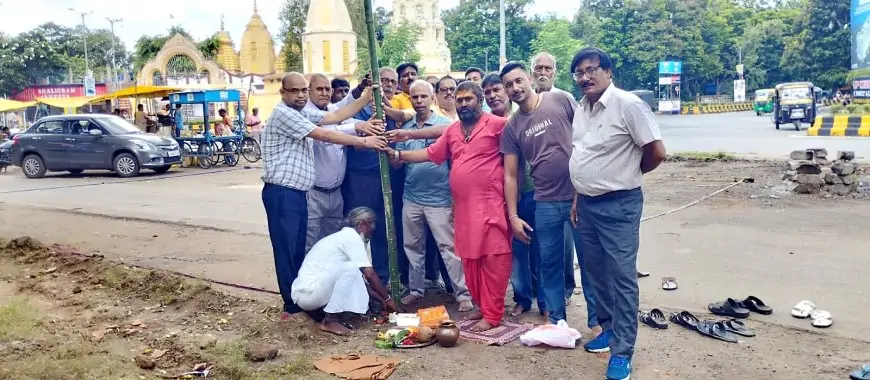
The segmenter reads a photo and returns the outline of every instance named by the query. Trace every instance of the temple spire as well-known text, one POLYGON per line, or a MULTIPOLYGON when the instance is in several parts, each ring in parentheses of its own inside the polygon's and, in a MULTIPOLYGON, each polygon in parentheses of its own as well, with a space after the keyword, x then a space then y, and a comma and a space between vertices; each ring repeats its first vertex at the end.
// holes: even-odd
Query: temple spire
POLYGON ((258 11, 257 2, 258 1, 254 0, 254 13, 257 13, 258 11))
POLYGON ((224 15, 222 12, 221 17, 221 19, 220 30, 223 31, 225 30, 224 21, 224 15))

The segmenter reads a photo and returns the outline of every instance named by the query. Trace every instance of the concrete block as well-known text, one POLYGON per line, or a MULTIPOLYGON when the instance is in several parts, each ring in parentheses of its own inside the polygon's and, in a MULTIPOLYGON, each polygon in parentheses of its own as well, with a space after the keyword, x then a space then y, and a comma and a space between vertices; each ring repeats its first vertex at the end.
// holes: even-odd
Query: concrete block
POLYGON ((803 184, 799 184, 792 190, 796 193, 803 194, 816 194, 820 193, 822 187, 815 185, 803 184))
POLYGON ((825 182, 821 176, 817 174, 799 174, 795 177, 795 181, 800 184, 819 186, 822 186, 825 182))
POLYGON ((795 150, 790 153, 790 159, 793 160, 811 160, 813 159, 813 155, 812 151, 806 150, 795 150))
POLYGON ((854 151, 838 151, 837 154, 837 158, 838 160, 849 161, 853 160, 855 158, 855 154, 854 151))
POLYGON ((807 150, 812 152, 813 158, 826 158, 828 153, 826 149, 820 148, 812 148, 814 149, 809 149, 807 150))
POLYGON ((855 173, 857 168, 855 164, 850 162, 838 161, 831 166, 831 170, 835 173, 842 175, 850 175, 855 173))
POLYGON ((848 194, 853 191, 846 185, 842 184, 838 184, 830 187, 830 192, 836 195, 838 195, 843 196, 848 194))
POLYGON ((799 174, 815 174, 817 175, 821 173, 821 169, 819 165, 807 160, 790 160, 789 163, 789 169, 795 171, 799 174))
POLYGON ((824 173, 824 179, 827 184, 831 185, 842 184, 844 183, 843 179, 838 175, 832 172, 828 172, 824 173))
POLYGON ((846 185, 851 185, 857 182, 858 182, 856 175, 852 174, 853 175, 847 175, 837 176, 840 181, 840 183, 842 183, 846 185))
POLYGON ((794 181, 794 179, 797 174, 797 172, 793 170, 791 170, 783 173, 783 180, 794 181))
POLYGON ((817 157, 813 159, 813 161, 814 163, 821 166, 826 166, 830 165, 830 160, 829 160, 826 158, 821 157, 817 157))

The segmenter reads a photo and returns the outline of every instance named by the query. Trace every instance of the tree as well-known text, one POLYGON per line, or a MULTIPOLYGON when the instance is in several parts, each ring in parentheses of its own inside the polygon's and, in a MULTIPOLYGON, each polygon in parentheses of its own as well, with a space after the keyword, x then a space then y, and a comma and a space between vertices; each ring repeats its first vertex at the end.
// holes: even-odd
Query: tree
POLYGON ((851 65, 850 44, 851 40, 849 26, 850 20, 850 0, 806 0, 806 5, 797 16, 792 36, 786 38, 786 47, 780 64, 795 80, 808 80, 823 88, 831 89, 845 82, 851 65))
POLYGON ((303 72, 302 40, 308 11, 309 0, 284 0, 279 16, 281 23, 281 28, 280 33, 283 46, 282 50, 283 56, 278 58, 283 60, 287 71, 303 72))
MULTIPOLYGON (((215 58, 220 47, 220 43, 217 38, 217 33, 199 42, 194 41, 190 34, 182 27, 175 25, 171 27, 168 31, 166 35, 149 36, 145 35, 139 38, 134 46, 134 51, 132 59, 133 67, 134 71, 139 72, 146 63, 157 56, 159 52, 170 38, 177 34, 189 39, 195 43, 198 49, 206 58, 211 59, 215 58)), ((194 65, 192 60, 187 60, 191 62, 184 64, 187 66, 194 65)))
POLYGON ((385 36, 381 44, 378 56, 379 66, 384 67, 396 67, 400 64, 406 62, 418 62, 421 58, 416 46, 419 39, 420 28, 407 22, 402 24, 389 30, 385 36))
MULTIPOLYGON (((499 67, 499 0, 467 0, 460 2, 458 6, 443 12, 442 17, 445 27, 446 41, 451 50, 453 69, 464 69, 472 66, 484 68, 488 66, 495 68, 499 67), (488 61, 484 58, 488 56, 488 61)), ((506 52, 508 60, 527 60, 531 52, 531 43, 539 33, 541 18, 526 19, 525 8, 533 1, 529 0, 505 0, 506 32, 506 52)))
POLYGON ((533 54, 544 52, 549 53, 555 57, 557 74, 555 81, 556 87, 571 92, 576 92, 575 85, 569 65, 574 55, 585 45, 584 41, 570 37, 572 25, 569 21, 560 18, 550 17, 543 25, 540 32, 531 44, 533 54))

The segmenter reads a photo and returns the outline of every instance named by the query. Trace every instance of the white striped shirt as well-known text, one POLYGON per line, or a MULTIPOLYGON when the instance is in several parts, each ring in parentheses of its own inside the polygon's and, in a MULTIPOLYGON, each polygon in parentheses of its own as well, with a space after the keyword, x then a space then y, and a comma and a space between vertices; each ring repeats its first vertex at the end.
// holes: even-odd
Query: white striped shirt
POLYGON ((661 139, 661 132, 650 107, 635 95, 617 88, 612 83, 593 106, 585 97, 580 101, 573 120, 573 148, 569 167, 572 183, 578 194, 589 196, 599 196, 613 191, 630 190, 642 186, 642 172, 640 166, 643 153, 643 146, 661 139))

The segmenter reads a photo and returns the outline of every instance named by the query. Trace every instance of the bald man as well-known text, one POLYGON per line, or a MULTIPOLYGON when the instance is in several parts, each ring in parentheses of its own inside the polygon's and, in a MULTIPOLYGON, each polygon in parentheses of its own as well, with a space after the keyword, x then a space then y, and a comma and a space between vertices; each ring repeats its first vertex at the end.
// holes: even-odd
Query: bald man
MULTIPOLYGON (((291 289, 305 255, 308 214, 307 193, 314 187, 315 175, 313 140, 372 149, 381 149, 387 146, 384 137, 374 136, 359 137, 320 127, 324 125, 338 124, 351 117, 372 100, 371 90, 367 88, 358 99, 347 106, 333 112, 327 112, 317 109, 306 109, 309 99, 309 85, 302 74, 294 72, 283 76, 280 94, 282 99, 275 107, 263 131, 261 142, 264 162, 262 198, 266 213, 275 262, 277 280, 284 303, 282 319, 288 319, 302 310, 291 299, 291 289)), ((371 121, 373 127, 382 130, 381 122, 371 121)))

